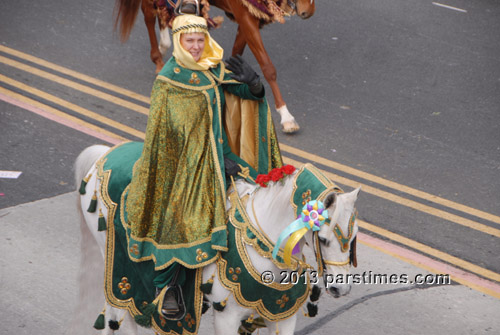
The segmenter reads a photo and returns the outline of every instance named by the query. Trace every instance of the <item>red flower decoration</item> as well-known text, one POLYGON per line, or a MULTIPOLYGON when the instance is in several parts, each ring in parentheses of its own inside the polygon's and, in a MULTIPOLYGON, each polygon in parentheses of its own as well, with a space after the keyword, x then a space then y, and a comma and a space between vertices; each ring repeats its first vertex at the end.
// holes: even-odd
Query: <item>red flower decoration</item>
POLYGON ((291 175, 295 171, 295 167, 291 165, 286 165, 279 168, 275 168, 272 170, 267 174, 259 174, 256 179, 255 182, 261 186, 262 187, 267 187, 267 186, 270 181, 277 182, 284 178, 287 175, 291 175))
POLYGON ((267 187, 267 183, 271 180, 269 176, 266 174, 259 174, 256 179, 255 182, 259 184, 262 187, 267 187))
POLYGON ((288 175, 294 174, 292 173, 297 169, 294 166, 290 165, 284 165, 282 168, 283 172, 288 175))
POLYGON ((280 180, 284 177, 283 170, 282 172, 281 168, 276 168, 272 170, 271 171, 269 174, 270 177, 273 182, 276 182, 280 180))

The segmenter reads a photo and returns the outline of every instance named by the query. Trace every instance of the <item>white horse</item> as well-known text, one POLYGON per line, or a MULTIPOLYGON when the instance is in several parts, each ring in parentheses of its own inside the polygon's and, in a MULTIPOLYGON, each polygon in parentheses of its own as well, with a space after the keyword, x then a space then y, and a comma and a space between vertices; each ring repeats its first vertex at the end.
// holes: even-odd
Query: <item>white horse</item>
MULTIPOLYGON (((78 194, 78 210, 81 216, 81 260, 79 284, 80 296, 69 334, 88 334, 96 331, 92 327, 95 316, 100 312, 104 303, 103 281, 104 267, 103 257, 105 252, 106 232, 97 230, 98 213, 90 213, 86 211, 93 192, 86 192, 85 196, 78 194), (92 304, 94 310, 90 310, 92 304)), ((331 223, 323 225, 318 235, 319 245, 314 254, 321 259, 306 259, 307 264, 324 265, 324 278, 326 292, 334 298, 350 293, 351 285, 343 281, 337 284, 332 278, 346 277, 350 269, 349 250, 342 251, 339 240, 334 231, 335 224, 343 232, 348 232, 349 223, 353 220, 355 210, 354 206, 359 192, 359 188, 349 193, 329 193, 324 200, 324 204, 330 214, 331 223)), ((247 195, 249 199, 245 207, 254 227, 259 227, 275 243, 284 228, 296 219, 295 209, 291 205, 290 200, 294 187, 294 179, 293 175, 278 183, 270 183, 266 189, 241 181, 236 182, 236 187, 240 196, 247 195)), ((223 311, 214 311, 214 334, 236 334, 242 320, 252 316, 258 317, 258 311, 241 307, 227 289, 223 287, 217 276, 215 276, 212 291, 207 297, 210 301, 222 301, 228 297, 226 307, 223 311)), ((75 173, 77 184, 94 169, 96 161, 111 148, 104 146, 93 146, 84 150, 76 160, 75 173)), ((109 320, 116 320, 120 322, 119 334, 137 334, 137 325, 126 310, 119 310, 106 304, 106 326, 109 320)), ((247 251, 254 266, 258 272, 271 271, 276 280, 283 278, 283 272, 268 259, 262 257, 252 248, 247 246, 247 251)), ((275 322, 265 321, 270 333, 293 334, 296 322, 296 314, 286 319, 275 322)), ((216 264, 210 264, 203 269, 203 283, 207 281, 216 271, 216 264)), ((310 230, 301 241, 301 246, 314 247, 313 235, 310 230)), ((358 228, 357 221, 351 224, 348 248, 355 238, 358 228)), ((91 187, 100 184, 94 172, 87 185, 91 187)), ((100 334, 115 334, 114 330, 107 327, 100 334)), ((313 274, 310 278, 317 278, 317 274, 313 274)), ((104 216, 105 206, 101 205, 104 216)))

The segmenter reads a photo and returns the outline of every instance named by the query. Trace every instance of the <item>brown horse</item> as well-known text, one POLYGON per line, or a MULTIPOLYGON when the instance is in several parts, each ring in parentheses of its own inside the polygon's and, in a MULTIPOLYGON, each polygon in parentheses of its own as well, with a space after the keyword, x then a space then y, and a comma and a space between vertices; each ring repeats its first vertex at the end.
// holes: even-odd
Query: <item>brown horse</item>
MULTIPOLYGON (((260 6, 263 2, 273 7, 266 14, 258 11, 256 7, 252 7, 252 0, 200 0, 205 5, 203 10, 206 15, 208 11, 209 3, 223 10, 230 18, 234 18, 238 25, 238 29, 232 51, 232 55, 242 55, 247 44, 258 62, 264 75, 272 90, 277 111, 281 116, 281 123, 283 131, 287 133, 292 133, 298 130, 299 126, 288 110, 277 83, 277 71, 265 49, 259 29, 265 24, 277 21, 283 22, 283 16, 288 16, 295 13, 304 20, 313 15, 315 10, 314 0, 264 0, 254 1, 260 6)), ((151 59, 156 65, 156 74, 160 71, 164 65, 163 56, 170 45, 170 39, 168 29, 169 19, 159 17, 158 0, 116 0, 116 19, 115 24, 119 29, 122 41, 126 41, 134 24, 140 5, 142 10, 150 39, 151 49, 151 59), (157 16, 159 20, 161 41, 159 46, 156 36, 155 25, 157 16)), ((174 4, 177 0, 163 0, 174 4)), ((217 25, 217 20, 212 24, 217 25)))

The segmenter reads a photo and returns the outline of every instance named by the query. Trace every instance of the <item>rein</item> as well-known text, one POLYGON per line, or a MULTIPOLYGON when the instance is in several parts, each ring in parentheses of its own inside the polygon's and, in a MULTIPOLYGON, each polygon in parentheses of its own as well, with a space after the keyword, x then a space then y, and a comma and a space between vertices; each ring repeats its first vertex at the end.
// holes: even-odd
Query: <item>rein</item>
MULTIPOLYGON (((325 265, 339 266, 343 266, 347 265, 351 263, 352 259, 351 255, 349 255, 346 261, 339 261, 341 262, 326 260, 323 257, 322 252, 320 244, 328 245, 328 241, 324 238, 319 237, 318 232, 314 232, 313 240, 314 244, 315 252, 318 264, 320 264, 320 268, 318 271, 320 276, 322 275, 323 271, 326 267, 325 265)), ((349 236, 345 237, 340 227, 336 223, 333 230, 333 231, 341 247, 341 251, 344 253, 348 251, 349 245, 349 241, 351 240, 353 232, 353 228, 357 214, 356 209, 352 214, 348 226, 348 235, 349 236)))
MULTIPOLYGON (((322 244, 328 245, 326 239, 319 237, 318 231, 314 231, 312 241, 313 239, 313 248, 315 252, 316 261, 318 265, 318 273, 321 277, 325 269, 326 269, 326 265, 339 266, 343 266, 347 265, 351 263, 351 259, 350 254, 346 261, 335 261, 325 260, 322 254, 321 245, 322 244)), ((350 239, 351 240, 353 232, 353 227, 358 212, 354 211, 350 218, 348 226, 348 235, 346 238, 337 223, 334 228, 334 233, 341 246, 341 250, 344 254, 348 249, 350 239)), ((251 203, 253 217, 258 227, 264 236, 271 242, 273 242, 266 233, 260 224, 258 219, 256 213, 254 206, 254 198, 252 197, 251 203)), ((306 268, 314 268, 305 262, 306 268)))

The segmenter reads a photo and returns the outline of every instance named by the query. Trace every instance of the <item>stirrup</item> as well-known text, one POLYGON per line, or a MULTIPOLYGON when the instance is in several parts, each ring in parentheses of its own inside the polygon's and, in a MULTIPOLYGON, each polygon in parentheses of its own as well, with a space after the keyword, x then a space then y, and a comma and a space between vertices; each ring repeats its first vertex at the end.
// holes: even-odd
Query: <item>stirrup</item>
POLYGON ((183 319, 186 313, 186 310, 184 301, 181 287, 177 285, 173 285, 171 286, 167 286, 164 298, 162 304, 161 311, 164 318, 168 320, 175 320, 175 321, 183 319))
POLYGON ((178 0, 176 7, 174 11, 175 15, 194 14, 192 15, 200 16, 200 7, 199 0, 182 0, 178 0), (194 5, 195 7, 195 13, 189 12, 188 11, 184 12, 184 10, 188 10, 183 8, 184 6, 184 2, 186 1, 186 5, 194 5))

